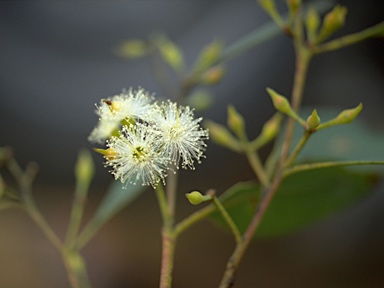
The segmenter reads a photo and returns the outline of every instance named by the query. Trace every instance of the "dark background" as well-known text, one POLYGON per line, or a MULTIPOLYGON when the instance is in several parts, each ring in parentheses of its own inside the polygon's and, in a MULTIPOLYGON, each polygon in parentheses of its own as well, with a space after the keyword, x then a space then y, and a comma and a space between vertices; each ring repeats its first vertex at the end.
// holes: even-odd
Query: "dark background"
MULTIPOLYGON (((97 120, 94 104, 127 88, 139 86, 164 97, 152 74, 150 61, 146 58, 128 61, 117 57, 113 52, 117 45, 127 38, 145 38, 153 32, 164 32, 183 49, 187 64, 191 65, 202 47, 217 38, 229 44, 270 19, 254 1, 0 1, 0 146, 13 146, 17 158, 22 165, 35 160, 40 168, 35 191, 39 206, 60 235, 64 236, 74 182, 73 168, 79 149, 92 147, 86 140, 97 120)), ((251 248, 240 269, 238 287, 383 287, 384 249, 384 230, 382 226, 384 197, 380 185, 374 194, 355 207, 303 231, 279 238, 258 240, 251 248)), ((110 222, 84 251, 92 283, 97 287, 157 287, 160 257, 160 217, 154 194, 150 190, 110 222)), ((382 39, 376 39, 338 51, 322 55, 313 60, 306 87, 304 105, 327 105, 342 109, 356 106, 360 102, 364 102, 363 121, 378 133, 383 133, 384 81, 384 44, 382 39)), ((227 104, 234 104, 246 119, 250 136, 256 136, 262 124, 274 111, 264 87, 272 87, 286 96, 290 93, 294 66, 293 51, 288 37, 280 36, 227 63, 228 73, 220 84, 209 89, 215 96, 215 104, 202 116, 225 124, 227 104)), ((0 213, 0 287, 68 287, 60 259, 32 222, 22 212, 13 210, 0 213)), ((204 221, 181 237, 176 256, 175 287, 216 287, 233 244, 231 237, 204 221)), ((251 179, 253 175, 242 157, 209 143, 206 160, 192 172, 180 172, 180 218, 194 210, 183 200, 183 194, 193 189, 203 190, 213 187, 221 191, 239 181, 251 179)), ((347 25, 337 35, 355 32, 384 20, 382 1, 353 1, 337 1, 348 7, 347 25)), ((87 212, 89 218, 112 178, 103 167, 101 157, 93 154, 97 167, 96 178, 92 187, 87 212)), ((278 1, 282 10, 286 7, 278 1)))

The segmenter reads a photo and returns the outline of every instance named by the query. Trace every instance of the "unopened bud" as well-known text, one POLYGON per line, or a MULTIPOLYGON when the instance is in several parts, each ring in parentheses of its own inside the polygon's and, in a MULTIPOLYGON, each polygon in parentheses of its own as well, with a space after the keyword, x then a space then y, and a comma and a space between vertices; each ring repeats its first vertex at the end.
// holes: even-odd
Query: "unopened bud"
POLYGON ((228 116, 227 123, 229 128, 235 133, 239 136, 240 135, 244 135, 245 129, 245 123, 244 119, 241 114, 238 113, 235 108, 231 105, 229 106, 228 107, 228 116))
POLYGON ((119 46, 116 52, 120 57, 133 58, 138 58, 144 56, 147 52, 147 43, 141 40, 137 39, 132 39, 124 42, 119 46))
POLYGON ((308 130, 312 130, 317 128, 320 124, 321 120, 317 113, 317 111, 318 110, 314 109, 311 115, 308 117, 306 122, 308 130))
POLYGON ((214 85, 220 82, 224 76, 226 72, 226 69, 221 65, 210 68, 201 75, 201 83, 207 85, 214 85))
POLYGON ((327 38, 344 25, 347 12, 347 8, 342 6, 338 5, 333 8, 333 10, 326 14, 324 18, 322 27, 316 40, 317 43, 320 43, 327 39, 327 38))
POLYGON ((103 155, 106 159, 111 160, 112 160, 116 157, 117 153, 115 149, 111 148, 106 149, 94 148, 94 151, 103 155))
POLYGON ((94 164, 92 160, 92 156, 90 154, 87 150, 82 150, 79 154, 76 164, 75 169, 75 173, 76 177, 80 182, 85 183, 89 183, 91 180, 94 174, 94 164))
POLYGON ((267 92, 268 92, 273 102, 275 109, 283 113, 288 115, 290 114, 292 110, 289 102, 285 97, 277 93, 277 92, 270 88, 267 88, 267 92))
POLYGON ((282 121, 282 116, 280 113, 276 113, 274 116, 265 123, 262 129, 261 136, 267 141, 269 141, 275 138, 278 133, 280 129, 281 119, 282 121))
POLYGON ((222 42, 215 40, 203 49, 200 53, 195 64, 195 71, 201 71, 207 68, 213 64, 218 60, 221 55, 223 47, 223 46, 222 42))
POLYGON ((212 121, 206 121, 204 125, 209 130, 210 138, 217 144, 224 147, 237 152, 240 151, 240 144, 237 139, 234 138, 227 128, 222 125, 216 123, 212 121))
POLYGON ((352 122, 357 116, 361 111, 363 107, 362 103, 361 103, 356 107, 351 109, 347 109, 341 112, 336 118, 338 122, 338 124, 346 124, 352 122))
POLYGON ((309 42, 313 43, 312 42, 316 39, 318 29, 320 25, 320 18, 318 12, 313 8, 311 6, 308 10, 306 17, 306 28, 309 42))
POLYGON ((158 43, 158 47, 161 55, 164 61, 172 68, 176 71, 181 72, 184 68, 184 60, 182 52, 180 48, 173 42, 165 38, 166 37, 159 36, 158 43))
POLYGON ((191 204, 196 205, 197 205, 203 202, 208 201, 212 199, 212 196, 210 195, 203 195, 199 192, 198 191, 194 191, 186 194, 185 195, 191 204))
POLYGON ((282 114, 278 112, 274 114, 272 118, 271 118, 263 125, 262 130, 260 134, 256 139, 251 142, 251 147, 256 150, 268 143, 275 138, 280 130, 280 126, 282 118, 282 114))
POLYGON ((288 0, 286 1, 289 8, 292 14, 293 12, 293 14, 300 8, 301 4, 301 0, 288 0))
POLYGON ((360 103, 357 107, 350 109, 343 110, 341 113, 339 113, 337 117, 324 123, 322 123, 318 126, 316 130, 322 129, 341 124, 347 124, 353 121, 361 111, 363 107, 362 103, 360 103))

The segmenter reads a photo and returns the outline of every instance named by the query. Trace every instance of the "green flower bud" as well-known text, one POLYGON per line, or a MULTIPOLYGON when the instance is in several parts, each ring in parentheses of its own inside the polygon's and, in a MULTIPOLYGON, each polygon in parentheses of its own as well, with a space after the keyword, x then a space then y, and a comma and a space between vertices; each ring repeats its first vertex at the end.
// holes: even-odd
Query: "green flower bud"
POLYGON ((196 61, 194 70, 197 71, 201 71, 206 69, 210 66, 214 64, 220 57, 222 53, 223 47, 223 46, 222 42, 215 40, 203 49, 200 53, 196 61))
POLYGON ((160 54, 164 61, 165 62, 173 69, 178 72, 179 72, 183 71, 185 66, 184 63, 184 59, 183 54, 180 48, 173 42, 168 39, 163 35, 157 35, 155 39, 156 44, 159 49, 160 54))
POLYGON ((267 92, 268 92, 273 102, 274 107, 280 112, 281 112, 289 116, 298 122, 303 126, 305 127, 306 124, 304 120, 299 117, 291 107, 289 101, 283 96, 279 94, 271 88, 267 88, 267 92))
POLYGON ((352 122, 357 116, 361 111, 363 107, 362 103, 361 103, 356 107, 351 109, 347 109, 341 112, 336 118, 336 119, 338 122, 338 124, 346 124, 352 122))
POLYGON ((286 1, 289 8, 290 12, 294 14, 301 6, 301 0, 288 0, 286 1))
POLYGON ((212 199, 212 196, 210 195, 203 195, 199 192, 198 191, 194 191, 186 194, 185 195, 191 204, 196 205, 197 205, 203 202, 208 201, 212 199))
POLYGON ((117 154, 115 150, 112 148, 104 149, 98 148, 94 148, 94 151, 98 153, 103 155, 106 159, 112 160, 117 154))
POLYGON ((138 58, 143 56, 146 55, 148 46, 147 43, 141 40, 137 39, 132 39, 124 42, 117 48, 116 52, 120 57, 133 58, 138 58))
POLYGON ((263 146, 275 138, 280 130, 280 126, 282 118, 283 118, 281 113, 278 112, 274 114, 272 118, 271 118, 263 125, 262 130, 260 134, 256 139, 251 142, 251 147, 256 150, 263 146))
POLYGON ((94 173, 94 163, 93 163, 91 154, 86 150, 82 150, 79 154, 75 167, 75 171, 76 179, 81 182, 84 183, 89 183, 93 177, 94 173))
POLYGON ((220 82, 224 76, 226 72, 226 70, 222 65, 218 65, 209 69, 203 73, 200 79, 201 83, 207 85, 214 85, 220 82))
POLYGON ((267 92, 268 92, 273 102, 275 109, 285 114, 290 115, 292 111, 289 101, 283 96, 277 93, 277 92, 270 88, 267 88, 267 92))
POLYGON ((307 118, 307 122, 306 122, 308 130, 313 130, 317 128, 320 124, 321 120, 317 113, 317 111, 318 110, 314 109, 311 115, 307 118))
POLYGON ((312 8, 309 8, 307 13, 306 16, 306 23, 305 21, 307 33, 309 42, 312 43, 316 38, 318 29, 320 25, 320 19, 319 15, 315 9, 311 7, 312 8))
POLYGON ((235 133, 239 136, 240 136, 244 135, 245 131, 245 123, 244 119, 241 114, 238 113, 235 108, 231 105, 229 106, 228 107, 228 116, 227 123, 229 128, 235 133))
POLYGON ((347 8, 342 6, 338 5, 333 8, 333 10, 326 14, 325 18, 324 16, 323 24, 316 40, 316 43, 320 43, 327 39, 330 36, 336 31, 338 30, 344 25, 347 12, 347 8))
POLYGON ((210 138, 217 144, 221 146, 223 146, 231 150, 238 152, 242 149, 240 149, 240 144, 237 139, 234 138, 227 128, 222 125, 216 123, 212 121, 205 121, 204 126, 209 129, 210 138))

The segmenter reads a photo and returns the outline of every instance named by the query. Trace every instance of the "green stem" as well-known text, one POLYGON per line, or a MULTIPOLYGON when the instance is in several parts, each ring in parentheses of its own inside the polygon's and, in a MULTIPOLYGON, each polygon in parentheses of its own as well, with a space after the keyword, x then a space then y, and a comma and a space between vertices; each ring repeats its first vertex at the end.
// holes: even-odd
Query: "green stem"
POLYGON ((172 283, 172 274, 174 263, 174 256, 176 241, 176 236, 173 224, 174 220, 173 214, 170 213, 170 209, 166 199, 165 191, 161 185, 157 185, 156 192, 163 220, 162 237, 162 257, 160 277, 160 288, 170 288, 172 283))
POLYGON ((242 238, 242 239, 236 246, 234 251, 228 261, 223 277, 219 286, 219 288, 227 288, 232 287, 235 281, 235 274, 242 259, 261 221, 279 186, 282 179, 281 174, 276 176, 274 181, 268 190, 259 207, 242 238))
POLYGON ((245 150, 248 161, 254 172, 258 178, 261 183, 263 187, 269 187, 270 183, 267 175, 259 157, 257 153, 258 152, 253 151, 247 147, 246 146, 245 150))
POLYGON ((320 45, 315 46, 311 47, 311 51, 316 54, 333 51, 344 47, 349 46, 362 41, 369 38, 381 35, 382 37, 384 34, 384 22, 380 22, 380 23, 359 32, 344 36, 339 38, 320 45))
POLYGON ((178 236, 194 224, 202 220, 208 216, 216 210, 215 206, 211 204, 195 212, 177 224, 175 228, 175 236, 178 236))
POLYGON ((215 195, 213 195, 212 198, 212 200, 214 204, 221 214, 229 226, 235 237, 236 241, 236 243, 240 243, 242 238, 238 228, 231 217, 227 211, 215 195))
POLYGON ((84 185, 81 181, 77 181, 72 207, 68 229, 66 237, 65 244, 68 247, 73 248, 76 241, 76 238, 78 234, 82 218, 84 212, 84 208, 87 196, 88 189, 88 185, 84 185))
POLYGON ((285 167, 287 167, 291 166, 297 157, 300 152, 303 148, 307 142, 309 138, 312 134, 312 132, 310 131, 305 130, 303 135, 301 139, 299 141, 289 157, 285 163, 285 167))
POLYGON ((369 165, 384 165, 384 161, 339 161, 337 162, 331 161, 329 162, 324 162, 312 163, 296 165, 290 168, 285 169, 283 176, 286 177, 293 174, 300 172, 317 169, 329 168, 336 167, 348 166, 369 165))
POLYGON ((25 208, 28 214, 44 234, 61 256, 63 261, 64 266, 67 272, 68 279, 72 288, 86 288, 91 287, 88 281, 85 265, 84 264, 79 268, 78 262, 71 261, 70 255, 60 240, 39 211, 32 196, 32 188, 31 188, 34 177, 37 171, 37 167, 34 165, 29 165, 25 172, 24 172, 13 158, 7 162, 7 167, 19 184, 22 200, 25 208))
MULTIPOLYGON (((295 120, 293 118, 289 118, 281 151, 279 166, 271 186, 267 190, 264 197, 259 206, 244 235, 243 236, 242 241, 237 244, 235 249, 229 260, 221 282, 219 288, 227 288, 233 286, 235 279, 235 274, 247 248, 256 231, 272 200, 277 191, 280 184, 283 179, 282 172, 284 168, 284 163, 288 156, 293 134, 295 124, 295 120)), ((292 93, 291 106, 294 112, 298 112, 302 100, 307 71, 310 61, 312 55, 309 50, 305 48, 299 32, 299 37, 294 38, 294 43, 296 55, 296 68, 292 93)))

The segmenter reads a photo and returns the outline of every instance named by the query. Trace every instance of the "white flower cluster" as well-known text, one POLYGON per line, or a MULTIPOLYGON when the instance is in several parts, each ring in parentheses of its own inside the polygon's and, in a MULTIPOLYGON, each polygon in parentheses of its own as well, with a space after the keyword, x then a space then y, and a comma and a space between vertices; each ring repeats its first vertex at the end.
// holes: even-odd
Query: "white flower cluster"
POLYGON ((106 142, 108 149, 102 150, 106 161, 106 166, 112 167, 111 173, 122 182, 135 183, 140 180, 143 185, 151 185, 155 188, 160 181, 164 182, 171 165, 184 168, 194 169, 194 161, 200 162, 206 146, 204 141, 208 139, 208 131, 200 127, 201 118, 195 119, 193 111, 189 106, 184 107, 170 101, 159 103, 153 102, 154 98, 141 88, 136 91, 131 89, 120 94, 107 99, 102 99, 95 112, 99 115, 99 122, 89 136, 89 141, 99 143, 106 142))

